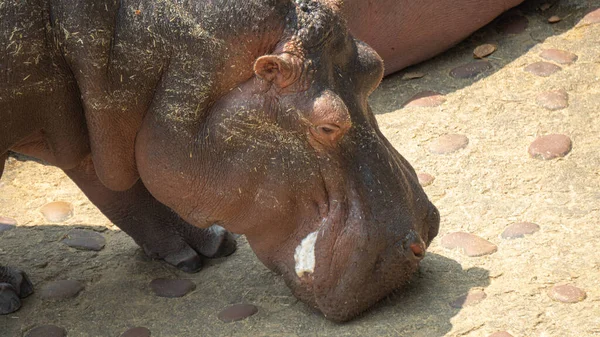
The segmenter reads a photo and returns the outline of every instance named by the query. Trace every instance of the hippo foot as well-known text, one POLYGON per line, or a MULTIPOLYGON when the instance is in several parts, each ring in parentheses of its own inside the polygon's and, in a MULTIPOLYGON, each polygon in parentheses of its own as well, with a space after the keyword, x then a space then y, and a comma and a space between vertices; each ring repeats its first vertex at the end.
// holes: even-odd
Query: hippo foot
POLYGON ((21 306, 21 301, 18 294, 16 289, 10 284, 6 283, 0 283, 0 315, 8 314, 17 311, 21 306))
MULTIPOLYGON (((187 273, 193 273, 197 272, 202 269, 203 265, 202 259, 198 253, 193 249, 189 246, 187 246, 181 250, 167 255, 162 258, 165 262, 187 273)), ((152 255, 147 252, 148 256, 153 256, 152 255)))
POLYGON ((23 272, 17 269, 6 267, 0 267, 0 314, 8 314, 18 310, 21 306, 21 298, 24 298, 30 295, 33 291, 33 286, 27 275, 23 272))
POLYGON ((237 247, 236 241, 233 235, 222 227, 218 225, 213 225, 210 227, 205 229, 201 229, 201 243, 198 249, 199 253, 204 256, 210 258, 226 257, 234 253, 237 247))
POLYGON ((153 245, 143 244, 142 246, 145 252, 149 257, 161 259, 184 272, 191 273, 197 272, 203 267, 202 257, 209 258, 217 258, 231 255, 236 250, 237 244, 232 234, 220 226, 214 225, 208 228, 200 228, 186 224, 178 235, 170 237, 170 240, 175 242, 163 242, 153 245), (178 247, 175 249, 170 249, 165 253, 164 246, 173 247, 178 247))

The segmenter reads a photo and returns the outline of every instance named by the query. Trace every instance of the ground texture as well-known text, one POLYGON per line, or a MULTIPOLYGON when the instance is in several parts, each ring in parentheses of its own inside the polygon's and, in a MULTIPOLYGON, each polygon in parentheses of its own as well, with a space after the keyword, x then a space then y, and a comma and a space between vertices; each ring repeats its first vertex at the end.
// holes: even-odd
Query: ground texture
POLYGON ((37 326, 51 324, 64 328, 70 336, 117 336, 133 327, 147 327, 153 336, 486 336, 504 330, 514 336, 600 336, 600 104, 600 10, 600 0, 573 0, 548 3, 530 2, 499 19, 444 55, 385 79, 370 101, 383 132, 419 173, 427 173, 435 179, 424 189, 441 212, 441 229, 413 282, 356 320, 342 325, 331 323, 294 298, 279 277, 260 265, 242 236, 238 251, 229 258, 208 261, 203 271, 196 274, 184 274, 162 263, 148 260, 130 238, 113 226, 58 169, 11 158, 0 184, 0 215, 17 220, 16 228, 0 232, 0 264, 16 265, 28 272, 37 291, 25 300, 22 310, 0 317, 0 337, 24 336, 37 326), (180 298, 156 297, 149 283, 156 278, 185 278, 196 284, 195 290, 180 298), (107 241, 100 251, 75 250, 61 241, 79 227, 99 233, 107 241), (55 300, 44 298, 42 289, 54 281, 78 280, 84 289, 71 299, 55 300), (529 147, 537 138, 552 134, 563 134, 564 148, 541 150, 541 157, 557 152, 558 158, 547 160, 532 158, 529 147), (238 302, 256 305, 259 313, 239 322, 225 323, 218 319, 219 311, 238 302), (55 200, 70 203, 74 215, 62 222, 49 222, 41 213, 42 206, 55 200), (498 49, 487 58, 488 63, 450 71, 473 60, 473 48, 486 43, 496 44, 498 49), (539 230, 522 238, 506 239, 501 235, 508 226, 523 222, 536 223, 539 230), (445 155, 431 152, 433 144, 448 152, 454 146, 437 137, 449 134, 465 135, 469 144, 445 155), (464 242, 452 243, 448 233, 466 232, 495 245, 464 242), (540 55, 547 49, 560 49, 576 55, 553 52, 550 61, 540 55), (527 67, 542 60, 554 66, 527 67), (551 25, 547 19, 555 15, 562 20, 551 25), (549 98, 537 97, 549 91, 559 91, 549 98), (406 105, 415 95, 429 96, 406 105), (467 249, 449 249, 453 244, 464 245, 467 249))

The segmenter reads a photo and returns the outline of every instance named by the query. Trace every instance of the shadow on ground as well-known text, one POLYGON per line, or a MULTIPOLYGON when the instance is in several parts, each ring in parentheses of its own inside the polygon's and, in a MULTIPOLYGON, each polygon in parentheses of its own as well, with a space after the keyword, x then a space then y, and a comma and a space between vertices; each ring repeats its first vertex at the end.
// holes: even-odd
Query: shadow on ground
POLYGON ((125 233, 100 226, 77 225, 47 225, 16 228, 0 234, 1 249, 0 262, 18 267, 28 272, 37 292, 24 300, 23 308, 16 313, 0 317, 1 336, 19 336, 37 325, 52 324, 64 327, 71 336, 116 336, 133 326, 145 326, 153 332, 152 336, 191 336, 200 334, 214 336, 317 336, 321 335, 350 336, 392 336, 403 335, 437 337, 446 335, 452 327, 450 320, 461 310, 452 307, 448 304, 474 287, 486 287, 489 283, 488 271, 480 268, 463 269, 457 262, 437 254, 429 254, 411 283, 383 301, 354 321, 344 324, 331 323, 292 296, 280 277, 267 270, 257 260, 243 237, 238 238, 240 245, 239 250, 229 258, 206 261, 205 268, 197 274, 185 274, 161 262, 149 260, 125 233), (188 278, 197 285, 197 289, 183 298, 169 299, 155 297, 148 285, 151 279, 160 278, 188 278), (76 298, 59 301, 51 301, 40 298, 39 291, 46 283, 63 279, 74 279, 83 283, 85 288, 76 298), (106 247, 98 252, 77 250, 65 245, 62 240, 74 228, 96 231, 106 238, 106 247), (215 318, 220 310, 233 303, 251 303, 259 307, 259 313, 244 321, 226 324, 215 318))

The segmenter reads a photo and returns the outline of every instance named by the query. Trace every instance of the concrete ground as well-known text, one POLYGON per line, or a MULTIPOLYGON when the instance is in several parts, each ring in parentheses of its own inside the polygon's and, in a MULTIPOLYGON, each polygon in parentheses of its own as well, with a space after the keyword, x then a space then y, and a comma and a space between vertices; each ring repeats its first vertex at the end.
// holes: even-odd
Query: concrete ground
POLYGON ((131 239, 111 224, 58 169, 10 158, 0 185, 0 215, 18 220, 17 228, 0 233, 0 263, 18 266, 28 272, 37 291, 25 300, 22 310, 0 317, 0 337, 23 336, 38 325, 51 324, 64 328, 70 336, 118 336, 131 327, 147 327, 153 336, 403 336, 426 337, 457 336, 480 337, 504 330, 514 337, 600 336, 600 90, 600 12, 583 17, 600 7, 600 0, 564 0, 526 3, 439 57, 386 78, 370 100, 382 131, 419 172, 431 174, 435 180, 424 189, 441 212, 441 229, 412 283, 357 319, 345 324, 333 324, 294 298, 281 279, 259 263, 242 236, 239 240, 239 250, 231 257, 209 261, 201 273, 184 274, 160 262, 149 261, 131 239), (560 133, 570 139, 573 147, 565 156, 550 160, 533 159, 527 149, 538 137, 560 133), (442 238, 453 232, 468 232, 497 246, 496 253, 470 258, 462 249, 448 249, 442 238), (473 61, 472 50, 483 43, 495 43, 499 48, 487 58, 490 68, 471 78, 454 78, 450 70, 473 61), (197 288, 182 298, 155 297, 148 283, 158 277, 190 279, 197 288), (61 240, 75 227, 98 231, 107 242, 101 251, 79 251, 64 244, 61 240), (42 299, 40 289, 54 281, 66 279, 78 280, 85 288, 74 298, 58 301, 42 299), (237 302, 257 305, 259 313, 240 322, 224 323, 216 317, 221 310, 237 302), (51 223, 40 214, 40 207, 55 200, 71 203, 74 215, 64 222, 51 223), (445 154, 432 153, 429 146, 444 134, 461 134, 469 139, 467 147, 445 154), (508 225, 526 221, 539 225, 539 231, 511 241, 500 236, 508 225), (544 60, 562 68, 545 78, 524 70, 529 64, 544 60), (556 57, 548 61, 539 56, 546 49, 559 49, 578 55, 570 64, 556 57), (553 108, 538 95, 552 90, 563 90, 553 108), (405 106, 407 101, 425 90, 440 94, 405 106), (563 292, 562 284, 575 287, 584 293, 563 292), (408 73, 423 73, 423 77, 409 80, 402 78, 408 73), (547 18, 557 15, 562 21, 550 25, 547 18))

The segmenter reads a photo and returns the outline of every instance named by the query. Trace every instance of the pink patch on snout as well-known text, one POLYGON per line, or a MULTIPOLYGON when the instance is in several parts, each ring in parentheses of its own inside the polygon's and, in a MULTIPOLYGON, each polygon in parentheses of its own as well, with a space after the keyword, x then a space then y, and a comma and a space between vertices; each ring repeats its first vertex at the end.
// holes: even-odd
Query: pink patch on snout
POLYGON ((318 232, 316 231, 311 233, 305 237, 295 250, 294 259, 296 263, 295 268, 296 274, 300 277, 306 274, 310 274, 314 272, 315 264, 315 248, 318 232))

